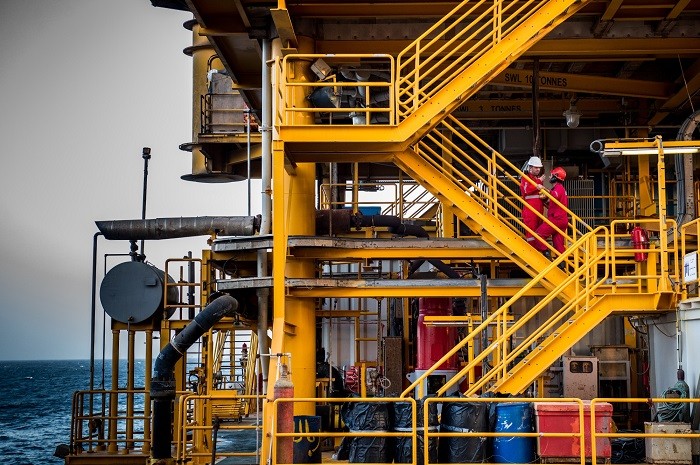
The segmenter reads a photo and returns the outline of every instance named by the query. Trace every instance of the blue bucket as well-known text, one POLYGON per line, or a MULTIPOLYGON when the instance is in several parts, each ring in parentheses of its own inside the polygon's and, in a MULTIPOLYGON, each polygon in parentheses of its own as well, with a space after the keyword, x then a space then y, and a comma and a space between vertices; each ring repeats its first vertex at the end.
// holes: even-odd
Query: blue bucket
MULTIPOLYGON (((500 403, 496 405, 496 421, 495 432, 502 433, 508 432, 525 433, 533 432, 533 409, 531 403, 521 402, 515 403, 500 403)), ((503 436, 499 437, 495 437, 493 443, 493 461, 496 463, 531 463, 535 461, 535 438, 531 437, 514 437, 503 436)))

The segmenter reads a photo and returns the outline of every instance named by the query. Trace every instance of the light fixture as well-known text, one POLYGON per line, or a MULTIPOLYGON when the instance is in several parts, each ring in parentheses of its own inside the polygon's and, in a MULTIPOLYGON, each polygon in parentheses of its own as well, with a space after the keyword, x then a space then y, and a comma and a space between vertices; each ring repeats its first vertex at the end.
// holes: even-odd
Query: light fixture
POLYGON ((661 155, 676 155, 700 153, 700 141, 673 141, 661 142, 661 140, 652 141, 648 140, 643 141, 637 140, 624 141, 616 140, 604 141, 606 140, 599 140, 591 142, 591 151, 598 153, 603 158, 610 158, 624 156, 638 156, 661 155))
MULTIPOLYGON (((625 156, 630 155, 655 155, 659 153, 659 149, 624 149, 620 150, 620 154, 625 156)), ((695 147, 686 147, 684 148, 664 148, 663 153, 667 155, 676 154, 687 154, 698 153, 699 148, 695 147)))
POLYGON ((570 108, 563 112, 563 116, 565 116, 567 126, 570 128, 575 128, 579 126, 581 114, 578 110, 576 106, 576 99, 572 98, 570 102, 570 108))

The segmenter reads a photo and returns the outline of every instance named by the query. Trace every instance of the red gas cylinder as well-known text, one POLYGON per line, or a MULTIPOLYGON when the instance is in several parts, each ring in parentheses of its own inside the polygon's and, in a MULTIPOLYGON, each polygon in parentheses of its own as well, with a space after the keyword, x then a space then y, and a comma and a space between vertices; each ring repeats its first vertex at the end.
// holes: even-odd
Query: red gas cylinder
MULTIPOLYGON (((649 246, 649 239, 647 231, 639 226, 635 226, 631 231, 630 235, 632 244, 635 250, 648 250, 649 246)), ((643 262, 647 260, 648 256, 648 252, 637 252, 633 255, 636 262, 643 262)))
MULTIPOLYGON (((426 370, 430 368, 455 346, 456 338, 456 331, 455 327, 425 325, 424 320, 426 316, 452 316, 452 300, 448 298, 419 298, 419 315, 417 325, 417 353, 416 370, 426 370)), ((457 370, 458 366, 457 356, 455 355, 443 363, 438 369, 443 370, 457 370)))
MULTIPOLYGON (((294 431, 294 404, 291 402, 280 402, 277 408, 277 422, 276 426, 277 432, 284 433, 290 433, 294 431)), ((274 398, 294 398, 294 386, 288 374, 288 369, 286 365, 282 364, 279 369, 279 377, 274 385, 274 398)), ((293 464, 293 459, 294 437, 282 437, 277 439, 277 452, 276 463, 281 464, 293 464)))

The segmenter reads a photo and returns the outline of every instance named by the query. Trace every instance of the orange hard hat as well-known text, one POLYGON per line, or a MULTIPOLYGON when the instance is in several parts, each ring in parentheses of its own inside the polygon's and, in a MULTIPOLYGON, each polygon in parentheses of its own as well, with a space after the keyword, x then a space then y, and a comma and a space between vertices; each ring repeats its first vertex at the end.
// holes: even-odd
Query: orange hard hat
POLYGON ((566 171, 561 167, 554 167, 551 172, 551 176, 556 178, 560 181, 564 181, 566 178, 566 171))

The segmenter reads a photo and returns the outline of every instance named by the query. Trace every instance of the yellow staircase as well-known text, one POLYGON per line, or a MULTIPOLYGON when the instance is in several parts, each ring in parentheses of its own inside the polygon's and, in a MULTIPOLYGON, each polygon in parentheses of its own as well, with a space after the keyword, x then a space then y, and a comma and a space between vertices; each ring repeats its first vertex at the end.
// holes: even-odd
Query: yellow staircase
MULTIPOLYGON (((677 278, 678 269, 668 270, 656 259, 663 259, 662 252, 650 258, 651 263, 645 265, 643 274, 623 277, 635 283, 621 289, 615 282, 624 278, 616 275, 610 258, 624 252, 616 249, 615 236, 608 228, 599 227, 580 238, 565 253, 558 257, 533 278, 526 286, 502 305, 402 393, 409 396, 417 386, 446 360, 474 341, 480 340, 489 327, 506 321, 511 307, 534 286, 544 282, 547 275, 574 255, 586 250, 587 259, 534 306, 506 327, 502 327, 490 344, 465 365, 462 370, 437 392, 443 395, 479 364, 491 366, 464 394, 472 395, 485 391, 516 395, 524 391, 550 366, 577 342, 607 317, 616 312, 632 314, 658 313, 660 308, 672 308, 677 289, 673 288, 672 281, 677 278), (575 296, 560 303, 563 288, 573 289, 575 296), (526 325, 539 319, 545 321, 535 329, 525 331, 526 325), (510 347, 513 340, 521 341, 516 347, 510 347), (516 338, 516 333, 527 334, 524 338, 516 338)), ((628 249, 624 253, 634 253, 628 249)))
MULTIPOLYGON (((436 197, 475 233, 533 277, 550 264, 549 260, 525 241, 520 230, 527 228, 520 220, 520 211, 528 206, 511 186, 519 184, 519 169, 490 147, 475 134, 453 117, 449 117, 411 149, 395 154, 393 162, 436 197)), ((560 286, 568 276, 560 268, 552 268, 542 280, 541 284, 550 291, 558 287, 561 298, 574 299, 577 293, 570 284, 560 286)), ((568 231, 564 231, 570 245, 580 236, 580 231, 590 231, 590 227, 570 211, 571 220, 568 231)), ((573 254, 565 260, 572 268, 577 266, 582 258, 577 254, 573 254)))
POLYGON ((281 138, 292 152, 296 143, 302 146, 301 151, 337 153, 338 143, 344 144, 344 152, 393 152, 415 143, 440 122, 539 40, 585 5, 590 0, 464 0, 399 54, 392 68, 391 99, 389 125, 369 125, 352 126, 346 125, 295 125, 295 115, 305 111, 310 113, 319 110, 312 108, 302 109, 292 96, 302 83, 296 82, 295 59, 308 60, 311 56, 299 55, 287 55, 281 64, 278 97, 279 102, 276 122, 281 138), (332 148, 327 147, 328 142, 334 144, 332 148), (350 147, 354 144, 363 148, 350 147))
MULTIPOLYGON (((566 236, 568 249, 551 262, 524 241, 518 228, 524 228, 517 214, 526 204, 511 186, 517 185, 518 169, 451 116, 411 148, 395 155, 395 163, 433 194, 476 233, 533 277, 529 284, 504 304, 434 366, 437 367, 472 341, 479 340, 490 324, 505 321, 507 312, 531 287, 541 284, 550 293, 508 328, 503 328, 495 339, 438 393, 443 393, 485 359, 492 368, 471 386, 467 395, 487 389, 500 393, 519 394, 553 363, 608 316, 615 312, 641 314, 672 308, 679 280, 677 251, 665 239, 676 229, 674 220, 665 220, 665 213, 653 220, 616 220, 608 227, 599 227, 593 230, 572 213, 566 236), (627 230, 634 221, 653 222, 652 228, 659 231, 659 249, 651 252, 647 262, 635 265, 636 274, 624 273, 619 265, 633 263, 634 249, 624 244, 628 238, 627 230), (535 330, 524 331, 525 325, 536 317, 546 321, 535 330), (527 335, 516 348, 508 347, 518 331, 527 335)), ((664 203, 663 187, 666 179, 659 179, 659 202, 664 203)), ((405 391, 405 396, 420 383, 420 379, 405 391)), ((427 377, 433 370, 429 370, 421 378, 427 377)))
MULTIPOLYGON (((522 237, 522 230, 526 228, 519 219, 520 210, 527 207, 505 180, 518 184, 519 170, 452 117, 451 113, 540 39, 586 4, 588 0, 479 0, 462 2, 402 52, 392 64, 390 83, 363 83, 368 91, 372 85, 389 87, 389 109, 379 109, 390 115, 388 124, 370 124, 372 113, 367 109, 365 125, 318 125, 299 123, 313 118, 296 118, 299 113, 311 114, 320 110, 304 106, 298 88, 345 84, 339 83, 306 83, 296 75, 294 61, 316 58, 312 55, 288 55, 281 61, 276 113, 279 146, 291 160, 300 162, 331 158, 335 161, 375 161, 389 158, 439 200, 473 231, 534 278, 529 284, 487 319, 434 366, 437 367, 504 315, 512 304, 534 285, 542 285, 550 293, 522 318, 503 330, 495 343, 491 344, 464 368, 464 374, 487 357, 491 357, 492 369, 470 388, 470 393, 485 389, 516 394, 523 391, 539 374, 607 316, 616 311, 647 311, 657 309, 667 288, 663 286, 649 287, 640 281, 637 287, 622 293, 615 283, 616 268, 609 258, 615 256, 615 227, 593 230, 573 214, 566 235, 568 250, 552 262, 531 247, 522 237), (514 350, 509 348, 510 338, 539 312, 561 304, 541 327, 529 335, 514 350)), ((433 371, 429 370, 403 393, 408 393, 433 371)), ((663 269, 660 278, 665 284, 669 274, 663 269)), ((447 384, 457 383, 458 376, 447 384)))

